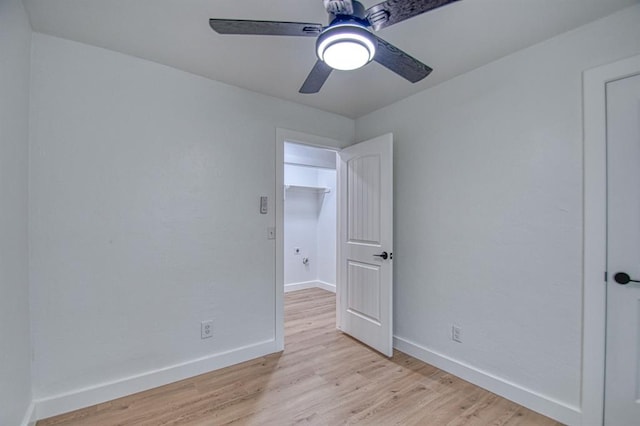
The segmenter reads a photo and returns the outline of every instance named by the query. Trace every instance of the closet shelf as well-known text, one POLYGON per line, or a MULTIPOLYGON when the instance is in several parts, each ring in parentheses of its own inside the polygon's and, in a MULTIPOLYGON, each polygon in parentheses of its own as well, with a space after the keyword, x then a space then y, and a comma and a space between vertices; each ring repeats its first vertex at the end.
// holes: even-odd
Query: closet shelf
POLYGON ((324 187, 309 186, 293 185, 285 185, 285 189, 289 191, 302 191, 320 194, 325 194, 330 192, 330 188, 324 187))

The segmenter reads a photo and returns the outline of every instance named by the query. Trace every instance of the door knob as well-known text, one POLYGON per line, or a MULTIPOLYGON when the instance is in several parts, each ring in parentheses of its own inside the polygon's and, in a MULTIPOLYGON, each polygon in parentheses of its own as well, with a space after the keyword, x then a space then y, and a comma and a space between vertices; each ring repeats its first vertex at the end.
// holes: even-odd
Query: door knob
POLYGON ((614 279, 618 284, 625 285, 629 283, 630 282, 640 283, 640 281, 636 280, 632 280, 628 274, 623 272, 619 272, 614 275, 614 279))
POLYGON ((388 253, 385 251, 384 251, 380 254, 374 254, 373 256, 379 257, 385 260, 389 257, 388 253))

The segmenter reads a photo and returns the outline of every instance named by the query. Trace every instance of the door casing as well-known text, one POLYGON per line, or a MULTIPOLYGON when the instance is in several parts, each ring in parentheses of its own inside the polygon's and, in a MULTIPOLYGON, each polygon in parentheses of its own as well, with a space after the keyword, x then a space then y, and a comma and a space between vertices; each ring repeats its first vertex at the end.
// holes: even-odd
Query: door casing
POLYGON ((583 103, 584 155, 583 159, 584 181, 583 214, 583 334, 582 357, 582 390, 581 409, 583 425, 594 425, 603 424, 604 414, 605 360, 606 328, 606 221, 607 217, 606 190, 606 84, 613 81, 640 74, 640 54, 614 63, 588 70, 583 73, 583 103))

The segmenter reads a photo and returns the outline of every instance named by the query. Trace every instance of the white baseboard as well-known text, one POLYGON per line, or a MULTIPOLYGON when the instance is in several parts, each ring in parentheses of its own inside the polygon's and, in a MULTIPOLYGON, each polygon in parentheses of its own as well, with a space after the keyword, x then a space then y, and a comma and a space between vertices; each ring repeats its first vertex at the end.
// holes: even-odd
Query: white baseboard
POLYGON ((232 350, 196 359, 164 368, 150 371, 137 375, 118 380, 97 385, 41 399, 35 400, 36 419, 42 419, 83 408, 164 385, 263 356, 277 352, 275 340, 268 340, 232 350))
POLYGON ((317 280, 310 281, 295 283, 285 284, 284 289, 284 293, 306 289, 315 288, 319 288, 336 293, 336 288, 335 284, 332 284, 317 280))
POLYGON ((318 282, 316 281, 305 281, 307 282, 302 282, 286 284, 284 286, 284 292, 287 293, 292 291, 296 291, 306 289, 313 288, 317 287, 316 283, 318 282))
POLYGON ((32 401, 29 406, 25 414, 21 423, 19 424, 22 426, 33 426, 35 425, 37 420, 36 415, 35 403, 36 402, 32 401))
POLYGON ((321 281, 317 281, 317 287, 331 292, 336 293, 336 285, 334 284, 329 283, 321 281))
MULTIPOLYGON (((151 371, 119 380, 90 387, 33 401, 28 408, 20 426, 33 426, 38 419, 42 419, 104 402, 192 377, 211 371, 277 352, 274 340, 269 340, 229 351, 204 357, 164 368, 151 371)), ((581 423, 582 417, 580 409, 550 398, 459 361, 438 353, 402 337, 394 336, 394 345, 396 349, 535 411, 568 425, 577 425, 581 423)), ((316 287, 335 292, 335 285, 316 281, 285 286, 285 292, 316 287)))
POLYGON ((581 425, 582 414, 580 409, 566 404, 518 385, 469 365, 433 351, 416 343, 400 337, 394 336, 394 347, 398 350, 481 387, 530 409, 545 415, 567 425, 581 425))

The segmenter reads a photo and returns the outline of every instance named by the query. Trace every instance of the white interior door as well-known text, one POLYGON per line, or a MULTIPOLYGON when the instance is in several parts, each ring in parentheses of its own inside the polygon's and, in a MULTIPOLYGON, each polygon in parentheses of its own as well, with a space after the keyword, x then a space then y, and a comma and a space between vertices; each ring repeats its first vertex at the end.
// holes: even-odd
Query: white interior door
POLYGON ((608 272, 607 293, 607 322, 605 412, 605 425, 640 425, 640 283, 630 282, 623 285, 616 281, 626 281, 620 273, 628 274, 632 280, 640 280, 640 76, 633 76, 607 84, 607 204, 608 208, 607 229, 607 268, 608 272))
POLYGON ((393 136, 388 134, 346 148, 339 153, 339 243, 338 266, 339 281, 337 286, 338 300, 338 327, 343 331, 387 356, 392 356, 392 305, 393 197, 392 166, 393 136))

